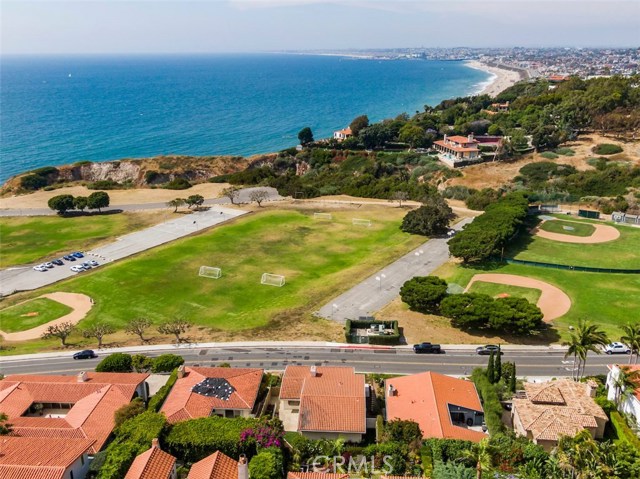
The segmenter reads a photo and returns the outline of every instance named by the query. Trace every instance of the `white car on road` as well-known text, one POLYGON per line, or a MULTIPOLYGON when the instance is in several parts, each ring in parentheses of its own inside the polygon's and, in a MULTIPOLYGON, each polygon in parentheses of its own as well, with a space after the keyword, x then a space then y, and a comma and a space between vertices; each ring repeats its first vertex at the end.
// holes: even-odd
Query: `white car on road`
POLYGON ((75 265, 70 267, 70 270, 77 273, 84 271, 84 269, 83 267, 78 265, 75 265))
POLYGON ((44 272, 48 270, 46 266, 42 264, 36 266, 34 266, 33 269, 40 272, 44 272))
POLYGON ((617 342, 612 342, 605 347, 604 350, 606 354, 631 354, 631 349, 623 343, 617 342))

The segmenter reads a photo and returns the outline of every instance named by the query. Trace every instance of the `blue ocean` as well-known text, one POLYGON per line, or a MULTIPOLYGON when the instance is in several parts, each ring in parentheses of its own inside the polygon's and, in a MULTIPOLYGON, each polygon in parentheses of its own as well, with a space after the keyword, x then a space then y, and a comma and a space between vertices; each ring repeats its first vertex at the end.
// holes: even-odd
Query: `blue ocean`
POLYGON ((83 160, 100 161, 170 154, 199 155, 247 155, 276 151, 297 144, 297 131, 310 125, 316 139, 330 136, 334 130, 346 127, 354 117, 363 114, 376 121, 406 112, 410 114, 448 98, 477 92, 490 77, 488 73, 466 67, 463 62, 411 60, 380 61, 331 56, 261 54, 253 55, 87 57, 3 57, 0 74, 0 181, 21 172, 43 166, 67 164, 83 160))

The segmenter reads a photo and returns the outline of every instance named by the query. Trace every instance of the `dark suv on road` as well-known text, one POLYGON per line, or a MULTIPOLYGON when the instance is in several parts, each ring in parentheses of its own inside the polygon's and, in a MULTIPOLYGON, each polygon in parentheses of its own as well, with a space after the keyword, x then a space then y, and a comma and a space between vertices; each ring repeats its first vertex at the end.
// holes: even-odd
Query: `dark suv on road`
POLYGON ((433 344, 428 342, 424 342, 419 344, 415 344, 413 347, 414 352, 418 354, 439 354, 443 352, 439 344, 433 344))
POLYGON ((85 350, 76 353, 73 355, 73 359, 89 359, 96 358, 98 357, 93 350, 85 350))

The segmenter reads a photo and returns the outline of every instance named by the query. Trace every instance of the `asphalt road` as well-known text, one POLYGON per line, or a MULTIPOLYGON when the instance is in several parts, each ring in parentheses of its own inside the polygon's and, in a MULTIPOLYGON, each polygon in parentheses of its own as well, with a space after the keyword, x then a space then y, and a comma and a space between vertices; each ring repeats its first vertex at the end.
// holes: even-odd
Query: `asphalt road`
POLYGON ((189 215, 182 215, 169 221, 117 238, 113 242, 101 247, 85 252, 85 258, 71 263, 65 261, 64 266, 57 266, 44 272, 35 271, 31 266, 10 268, 0 271, 0 296, 9 295, 17 291, 30 291, 77 275, 87 274, 71 272, 70 267, 83 261, 94 260, 101 264, 112 262, 155 247, 219 224, 247 213, 246 211, 222 207, 213 207, 207 210, 195 212, 189 215))
MULTIPOLYGON (((395 299, 399 294, 400 289, 405 282, 415 276, 426 276, 449 260, 448 238, 433 238, 422 245, 371 276, 341 295, 322 306, 316 314, 321 317, 343 323, 348 319, 356 319, 360 316, 368 316, 379 310, 395 299)), ((453 229, 459 231, 465 225, 471 222, 474 218, 465 218, 457 223, 453 229)))
MULTIPOLYGON (((412 374, 429 370, 445 374, 458 376, 469 375, 475 367, 486 365, 488 357, 476 355, 474 350, 465 349, 455 350, 445 348, 445 353, 440 355, 416 355, 409 349, 359 349, 346 346, 308 347, 237 347, 201 348, 192 344, 190 348, 172 351, 184 357, 188 365, 198 365, 204 367, 216 366, 226 362, 235 367, 252 367, 275 371, 283 370, 288 365, 314 365, 352 366, 359 372, 368 373, 412 374)), ((515 361, 518 375, 530 378, 545 378, 570 376, 573 368, 573 361, 564 359, 563 351, 553 351, 540 348, 541 350, 505 351, 502 361, 515 361)), ((67 357, 50 357, 23 359, 13 358, 1 362, 0 371, 3 375, 28 373, 55 374, 73 374, 82 370, 93 369, 101 358, 89 360, 73 360, 71 351, 67 357)), ((628 356, 616 357, 591 355, 587 361, 586 374, 607 374, 607 364, 619 362, 626 363, 628 356)), ((147 352, 142 349, 145 354, 154 356, 166 351, 147 352)), ((100 357, 110 353, 98 351, 100 357)))

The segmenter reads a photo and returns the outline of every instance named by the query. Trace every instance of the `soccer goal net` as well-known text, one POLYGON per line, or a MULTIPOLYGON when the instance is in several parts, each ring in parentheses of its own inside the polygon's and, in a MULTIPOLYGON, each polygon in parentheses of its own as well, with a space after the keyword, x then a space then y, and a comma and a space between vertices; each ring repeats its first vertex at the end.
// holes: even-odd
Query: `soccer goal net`
POLYGON ((324 213, 316 212, 314 214, 314 219, 325 220, 332 220, 332 214, 328 213, 324 213))
POLYGON ((274 286, 281 287, 285 285, 285 276, 267 273, 264 273, 261 278, 261 284, 266 285, 270 285, 274 286))
POLYGON ((371 220, 365 219, 352 218, 352 225, 357 226, 371 227, 371 220))
POLYGON ((199 276, 217 279, 221 277, 221 268, 208 266, 201 266, 199 270, 199 276))

